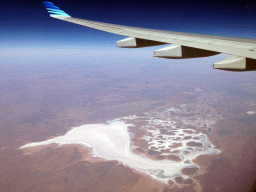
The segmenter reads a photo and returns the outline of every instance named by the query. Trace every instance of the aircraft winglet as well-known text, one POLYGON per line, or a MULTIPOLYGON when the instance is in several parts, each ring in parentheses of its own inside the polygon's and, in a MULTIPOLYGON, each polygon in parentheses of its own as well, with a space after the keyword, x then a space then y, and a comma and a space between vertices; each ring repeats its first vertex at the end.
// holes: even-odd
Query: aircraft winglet
POLYGON ((58 7, 53 4, 53 3, 46 1, 43 2, 51 17, 70 17, 70 15, 69 15, 63 11, 58 7))

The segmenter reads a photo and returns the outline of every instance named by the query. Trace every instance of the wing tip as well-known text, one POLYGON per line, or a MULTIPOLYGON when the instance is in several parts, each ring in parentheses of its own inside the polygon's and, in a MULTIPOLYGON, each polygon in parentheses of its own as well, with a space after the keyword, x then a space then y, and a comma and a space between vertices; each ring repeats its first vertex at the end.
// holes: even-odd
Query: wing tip
POLYGON ((63 11, 58 7, 51 2, 47 1, 43 1, 44 4, 47 10, 51 17, 57 18, 64 17, 71 17, 71 16, 67 14, 67 13, 63 11))

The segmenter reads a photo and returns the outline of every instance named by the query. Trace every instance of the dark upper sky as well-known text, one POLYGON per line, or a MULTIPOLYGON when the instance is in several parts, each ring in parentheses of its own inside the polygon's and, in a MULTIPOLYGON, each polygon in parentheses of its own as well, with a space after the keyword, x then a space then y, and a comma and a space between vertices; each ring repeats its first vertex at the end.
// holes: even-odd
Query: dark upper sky
MULTIPOLYGON (((113 0, 111 1, 95 0, 91 1, 75 1, 53 0, 52 2, 73 17, 124 25, 174 31, 231 36, 255 38, 256 20, 256 9, 253 3, 246 1, 237 2, 225 1, 214 2, 188 1, 161 1, 157 0, 153 1, 144 0, 128 1, 113 0)), ((0 21, 1 32, 0 41, 2 48, 25 47, 59 47, 67 47, 106 46, 115 47, 115 41, 124 38, 121 36, 115 35, 51 18, 45 8, 42 1, 12 1, 1 2, 0 9, 1 23, 0 21)))

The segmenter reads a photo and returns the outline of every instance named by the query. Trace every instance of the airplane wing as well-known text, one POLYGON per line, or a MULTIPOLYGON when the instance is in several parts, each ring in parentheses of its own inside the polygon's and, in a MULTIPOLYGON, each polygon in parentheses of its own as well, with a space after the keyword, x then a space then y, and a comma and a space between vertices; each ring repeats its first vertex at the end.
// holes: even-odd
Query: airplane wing
POLYGON ((256 70, 256 39, 239 38, 208 35, 202 35, 190 33, 185 33, 150 29, 126 26, 106 23, 82 19, 74 18, 72 17, 50 2, 44 0, 44 4, 51 17, 73 23, 108 32, 129 37, 116 42, 117 47, 126 48, 136 48, 168 44, 172 44, 160 49, 154 51, 154 57, 177 59, 194 58, 211 56, 222 53, 229 54, 229 58, 213 64, 213 68, 218 69, 234 71, 245 71, 256 70))

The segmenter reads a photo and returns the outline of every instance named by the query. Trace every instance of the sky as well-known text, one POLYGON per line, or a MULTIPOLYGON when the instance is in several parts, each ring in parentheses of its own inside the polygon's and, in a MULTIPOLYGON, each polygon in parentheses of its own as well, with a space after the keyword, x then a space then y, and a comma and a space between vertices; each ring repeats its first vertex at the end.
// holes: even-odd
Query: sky
MULTIPOLYGON (((114 58, 125 61, 144 62, 149 62, 154 60, 165 61, 165 63, 182 63, 183 61, 153 58, 153 51, 161 48, 167 45, 146 48, 132 49, 121 49, 116 47, 116 41, 120 40, 126 37, 101 31, 55 19, 50 17, 44 6, 43 1, 17 1, 12 0, 1 2, 0 9, 0 47, 1 45, 0 58, 1 68, 8 66, 22 68, 24 65, 37 68, 36 66, 68 63, 82 63, 86 57, 88 63, 108 61, 114 58), (98 60, 101 55, 101 61, 98 60)), ((120 1, 116 0, 108 1, 99 0, 87 1, 76 1, 52 0, 51 2, 73 17, 78 18, 122 25, 173 31, 238 37, 255 38, 256 22, 256 10, 253 3, 246 1, 237 2, 223 1, 206 2, 200 1, 150 1, 146 0, 128 1, 120 1)), ((211 59, 211 64, 215 61, 220 61, 219 57, 226 58, 229 56, 222 55, 203 59, 199 58, 200 62, 211 59)))
MULTIPOLYGON (((253 3, 245 1, 238 2, 224 1, 205 2, 199 1, 150 1, 146 0, 128 1, 120 1, 116 0, 108 1, 99 0, 87 1, 75 1, 53 0, 52 2, 73 17, 97 21, 137 27, 174 31, 216 35, 255 38, 256 20, 256 9, 253 3)), ((45 8, 42 1, 15 1, 14 0, 1 2, 0 10, 0 28, 1 32, 0 37, 1 48, 9 48, 22 47, 26 48, 51 47, 79 47, 86 48, 106 46, 115 47, 115 41, 122 39, 122 36, 107 33, 63 21, 57 20, 50 17, 45 8)))

